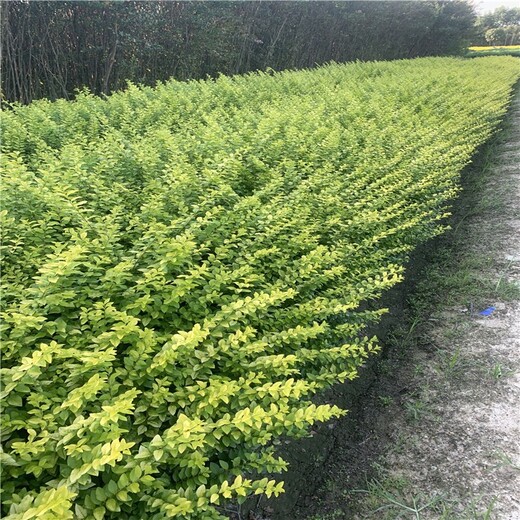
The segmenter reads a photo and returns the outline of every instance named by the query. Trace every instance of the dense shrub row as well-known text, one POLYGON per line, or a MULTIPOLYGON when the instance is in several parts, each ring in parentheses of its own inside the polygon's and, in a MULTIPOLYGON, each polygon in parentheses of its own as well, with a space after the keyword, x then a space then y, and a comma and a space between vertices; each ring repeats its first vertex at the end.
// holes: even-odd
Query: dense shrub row
POLYGON ((83 93, 75 102, 37 102, 2 113, 3 160, 2 439, 2 484, 5 519, 222 519, 225 504, 255 494, 278 495, 283 485, 264 476, 286 468, 274 451, 278 437, 305 435, 310 424, 343 414, 336 406, 312 404, 312 394, 332 384, 354 378, 358 367, 377 346, 362 330, 384 312, 361 303, 373 301, 402 278, 406 256, 417 244, 441 233, 449 201, 456 195, 458 176, 478 145, 488 138, 504 113, 519 70, 515 58, 433 59, 327 66, 316 70, 265 74, 187 83, 168 82, 154 89, 134 87, 103 100, 83 93))

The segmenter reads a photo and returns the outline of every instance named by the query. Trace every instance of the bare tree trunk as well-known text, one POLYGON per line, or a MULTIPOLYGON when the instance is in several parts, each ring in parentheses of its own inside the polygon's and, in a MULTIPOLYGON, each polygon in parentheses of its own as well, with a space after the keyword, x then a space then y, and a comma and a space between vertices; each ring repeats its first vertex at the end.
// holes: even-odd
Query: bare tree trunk
POLYGON ((102 90, 102 93, 106 95, 109 93, 109 79, 115 62, 115 58, 117 50, 118 42, 118 25, 116 20, 114 27, 114 43, 107 61, 104 74, 102 90))
POLYGON ((275 47, 282 33, 284 27, 287 22, 288 18, 288 15, 286 15, 283 21, 278 30, 276 35, 273 39, 269 47, 269 49, 266 57, 265 64, 267 66, 269 66, 269 61, 272 57, 274 53, 275 47))

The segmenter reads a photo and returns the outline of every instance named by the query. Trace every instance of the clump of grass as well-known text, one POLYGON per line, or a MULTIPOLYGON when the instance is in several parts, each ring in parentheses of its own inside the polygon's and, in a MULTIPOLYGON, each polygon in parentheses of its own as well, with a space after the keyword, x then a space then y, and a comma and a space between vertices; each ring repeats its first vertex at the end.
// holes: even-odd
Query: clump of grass
MULTIPOLYGON (((491 520, 496 500, 482 497, 476 497, 470 500, 464 505, 459 501, 454 500, 441 493, 432 493, 414 492, 412 484, 406 477, 384 474, 380 474, 379 478, 374 478, 366 482, 365 488, 348 491, 347 495, 358 502, 357 518, 384 520, 422 520, 434 518, 440 520, 491 520)), ((325 517, 316 517, 308 520, 329 520, 325 517)))
POLYGON ((495 454, 495 457, 498 461, 495 467, 505 467, 515 471, 519 471, 520 473, 520 466, 519 464, 514 462, 512 458, 512 457, 505 453, 501 452, 495 454))

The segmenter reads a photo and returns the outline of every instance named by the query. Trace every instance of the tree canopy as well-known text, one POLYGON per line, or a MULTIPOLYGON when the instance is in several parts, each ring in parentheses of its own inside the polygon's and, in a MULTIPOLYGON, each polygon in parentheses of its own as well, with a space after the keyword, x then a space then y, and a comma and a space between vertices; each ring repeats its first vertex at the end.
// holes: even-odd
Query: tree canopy
POLYGON ((520 8, 513 8, 499 7, 492 12, 478 17, 476 24, 477 32, 477 39, 476 44, 506 45, 515 45, 520 44, 520 8))
POLYGON ((39 98, 70 98, 76 89, 84 87, 97 94, 107 94, 114 90, 124 88, 127 82, 149 84, 172 77, 182 80, 268 69, 306 68, 329 61, 373 60, 456 54, 466 46, 475 18, 472 7, 463 0, 441 1, 358 1, 354 2, 242 1, 235 2, 179 1, 93 1, 85 2, 63 1, 44 1, 34 2, 14 0, 2 3, 2 92, 5 100, 27 102, 39 98))

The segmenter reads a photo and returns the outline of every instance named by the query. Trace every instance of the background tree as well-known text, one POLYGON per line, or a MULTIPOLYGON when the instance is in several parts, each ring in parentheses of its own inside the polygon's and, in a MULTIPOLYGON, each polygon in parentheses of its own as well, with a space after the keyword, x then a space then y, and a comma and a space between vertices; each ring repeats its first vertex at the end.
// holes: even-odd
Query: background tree
POLYGON ((26 102, 39 98, 71 97, 75 89, 85 87, 97 94, 107 94, 116 89, 124 88, 127 81, 149 84, 172 77, 182 80, 203 78, 221 73, 231 74, 269 68, 275 69, 311 67, 328 61, 391 59, 435 55, 458 54, 467 44, 475 19, 472 7, 463 0, 441 1, 371 1, 341 2, 255 1, 225 2, 137 1, 90 2, 13 0, 1 3, 2 33, 2 93, 6 100, 26 102))
POLYGON ((520 44, 520 8, 511 8, 499 7, 492 12, 478 17, 476 23, 476 34, 473 40, 473 45, 516 45, 520 44))

